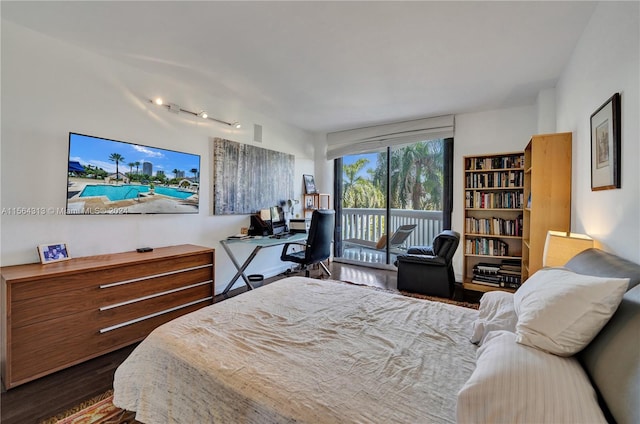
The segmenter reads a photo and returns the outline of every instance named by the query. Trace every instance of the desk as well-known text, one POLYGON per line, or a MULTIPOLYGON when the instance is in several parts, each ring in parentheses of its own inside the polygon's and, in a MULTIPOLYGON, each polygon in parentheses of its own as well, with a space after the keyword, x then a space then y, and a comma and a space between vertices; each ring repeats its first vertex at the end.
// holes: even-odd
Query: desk
POLYGON ((220 243, 238 271, 225 288, 222 293, 226 295, 238 278, 242 277, 248 289, 252 290, 253 288, 244 272, 249 265, 253 260, 261 249, 276 246, 281 246, 287 243, 304 242, 308 237, 307 233, 294 234, 287 238, 273 238, 267 237, 243 239, 225 239, 220 241, 220 243), (241 244, 254 246, 253 250, 241 266, 229 246, 234 244, 241 244))

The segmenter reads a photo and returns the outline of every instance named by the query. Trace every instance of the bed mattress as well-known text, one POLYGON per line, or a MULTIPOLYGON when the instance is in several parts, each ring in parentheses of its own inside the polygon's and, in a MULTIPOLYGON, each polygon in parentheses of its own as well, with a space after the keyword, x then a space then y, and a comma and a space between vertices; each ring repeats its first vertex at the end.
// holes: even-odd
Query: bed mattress
POLYGON ((470 329, 478 311, 447 304, 433 302, 339 282, 291 277, 248 292, 181 317, 156 329, 140 344, 116 371, 114 383, 114 405, 136 412, 136 419, 145 423, 241 422, 246 423, 404 423, 455 423, 457 393, 474 370, 476 346, 469 342, 470 329))

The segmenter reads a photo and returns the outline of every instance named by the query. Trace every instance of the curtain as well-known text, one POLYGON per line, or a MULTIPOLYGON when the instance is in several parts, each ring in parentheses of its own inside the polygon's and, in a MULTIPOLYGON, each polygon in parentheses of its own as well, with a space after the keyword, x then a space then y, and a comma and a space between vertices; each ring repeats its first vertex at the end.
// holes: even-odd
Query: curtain
POLYGON ((327 134, 327 159, 331 160, 348 155, 377 151, 387 147, 418 142, 428 140, 450 138, 454 136, 454 115, 442 116, 387 124, 330 133, 327 134))

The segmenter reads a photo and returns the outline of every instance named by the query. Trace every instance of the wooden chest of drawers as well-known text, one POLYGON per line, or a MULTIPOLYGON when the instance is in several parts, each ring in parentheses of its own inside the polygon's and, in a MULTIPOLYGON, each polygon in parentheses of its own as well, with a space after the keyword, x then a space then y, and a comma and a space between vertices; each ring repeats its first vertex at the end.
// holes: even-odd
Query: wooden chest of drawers
POLYGON ((2 310, 2 381, 7 389, 137 342, 158 326, 179 316, 213 303, 214 289, 214 249, 191 245, 181 245, 154 249, 147 253, 129 252, 79 258, 52 264, 32 264, 4 267, 0 269, 2 274, 1 300, 2 310))

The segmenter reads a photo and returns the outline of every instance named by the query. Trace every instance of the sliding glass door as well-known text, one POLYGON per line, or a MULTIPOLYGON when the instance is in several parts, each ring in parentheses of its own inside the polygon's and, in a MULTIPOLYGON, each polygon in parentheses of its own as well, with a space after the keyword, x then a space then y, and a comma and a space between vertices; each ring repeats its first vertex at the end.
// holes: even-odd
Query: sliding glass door
POLYGON ((444 206, 450 195, 451 182, 448 174, 451 154, 446 150, 452 146, 452 139, 444 140, 440 139, 420 142, 386 149, 382 151, 346 156, 336 160, 336 178, 337 208, 336 261, 386 268, 391 268, 396 255, 405 252, 407 247, 413 245, 428 245, 450 220, 450 208, 444 206))

